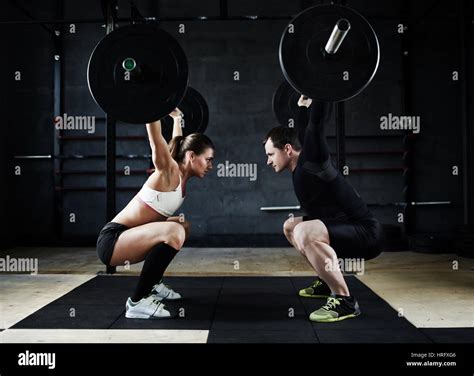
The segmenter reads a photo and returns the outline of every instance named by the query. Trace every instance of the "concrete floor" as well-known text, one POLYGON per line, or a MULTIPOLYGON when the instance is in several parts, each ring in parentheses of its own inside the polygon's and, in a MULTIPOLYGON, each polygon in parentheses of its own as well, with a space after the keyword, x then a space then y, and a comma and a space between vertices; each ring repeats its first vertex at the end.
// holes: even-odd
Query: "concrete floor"
MULTIPOLYGON (((460 257, 454 254, 424 254, 412 252, 385 252, 377 258, 366 263, 364 273, 357 277, 413 324, 418 327, 443 328, 474 327, 474 260, 460 257)), ((106 269, 99 261, 93 248, 40 248, 17 248, 0 252, 0 258, 38 258, 38 274, 0 272, 0 330, 6 329, 106 269)), ((314 274, 302 257, 293 248, 183 248, 166 273, 170 276, 309 276, 314 274)), ((21 342, 28 338, 34 342, 53 340, 59 342, 73 339, 77 342, 86 341, 127 342, 127 338, 135 338, 133 332, 96 331, 92 337, 85 330, 73 335, 67 330, 51 331, 13 329, 0 332, 0 342, 21 342)), ((198 331, 190 331, 173 337, 179 342, 204 342, 208 334, 198 331)), ((147 333, 144 342, 172 342, 170 333, 147 333)), ((132 275, 140 273, 141 264, 118 268, 117 275, 132 275)))

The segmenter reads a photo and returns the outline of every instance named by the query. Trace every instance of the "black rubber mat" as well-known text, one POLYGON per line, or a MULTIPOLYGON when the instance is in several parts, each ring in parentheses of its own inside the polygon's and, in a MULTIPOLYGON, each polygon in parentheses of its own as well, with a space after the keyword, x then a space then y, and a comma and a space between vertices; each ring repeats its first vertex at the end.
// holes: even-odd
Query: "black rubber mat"
POLYGON ((399 316, 397 311, 352 275, 346 278, 351 292, 359 302, 362 313, 360 317, 335 323, 314 323, 308 320, 309 314, 323 305, 326 300, 302 298, 298 296, 298 290, 309 285, 315 279, 304 277, 169 277, 164 281, 184 296, 183 300, 165 303, 177 316, 171 319, 155 320, 125 319, 125 300, 133 292, 138 276, 109 276, 105 275, 93 278, 19 322, 12 328, 105 329, 166 329, 209 330, 208 342, 213 343, 425 343, 438 342, 442 343, 457 342, 459 332, 442 329, 417 329, 404 318, 399 316))
POLYGON ((423 328, 422 331, 431 339, 436 343, 474 343, 474 328, 423 328))
MULTIPOLYGON (((358 318, 345 320, 337 323, 311 323, 321 343, 428 343, 432 342, 424 333, 417 329, 403 317, 398 316, 398 312, 361 282, 356 277, 348 277, 346 280, 351 293, 358 300, 362 313, 358 318)), ((301 301, 306 310, 308 315, 321 306, 321 299, 315 299, 301 298, 301 301)), ((296 290, 309 286, 314 280, 314 278, 292 278, 296 290)))

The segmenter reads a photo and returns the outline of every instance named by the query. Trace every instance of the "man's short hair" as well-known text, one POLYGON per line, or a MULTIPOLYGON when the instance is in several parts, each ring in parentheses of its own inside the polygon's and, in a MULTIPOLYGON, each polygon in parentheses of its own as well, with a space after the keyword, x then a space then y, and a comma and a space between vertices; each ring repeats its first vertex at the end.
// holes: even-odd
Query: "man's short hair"
POLYGON ((286 144, 292 145, 293 149, 299 152, 302 148, 298 138, 297 130, 294 128, 286 127, 282 126, 278 126, 270 130, 265 137, 263 141, 263 145, 270 139, 272 140, 274 147, 278 148, 278 149, 282 150, 286 144))

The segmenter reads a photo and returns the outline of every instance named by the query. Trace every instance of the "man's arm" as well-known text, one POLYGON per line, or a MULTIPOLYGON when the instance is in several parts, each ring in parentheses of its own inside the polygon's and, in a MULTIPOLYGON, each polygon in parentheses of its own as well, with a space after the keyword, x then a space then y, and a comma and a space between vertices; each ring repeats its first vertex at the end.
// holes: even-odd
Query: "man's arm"
POLYGON ((308 108, 305 106, 300 106, 297 110, 295 121, 295 126, 297 133, 297 135, 300 145, 304 145, 304 140, 305 134, 309 119, 308 108))
POLYGON ((324 129, 325 123, 324 121, 326 113, 325 104, 322 102, 313 101, 309 108, 309 119, 305 134, 303 145, 303 149, 306 155, 306 160, 314 162, 321 162, 327 160, 329 157, 329 151, 324 129))
POLYGON ((302 146, 304 145, 305 135, 309 122, 309 117, 310 107, 313 101, 312 99, 305 96, 301 95, 297 103, 298 107, 295 122, 299 141, 302 146))
POLYGON ((332 165, 324 128, 326 122, 332 114, 331 111, 331 104, 321 102, 313 101, 309 107, 309 121, 305 133, 303 144, 303 149, 300 156, 300 160, 303 167, 309 172, 315 174, 324 180, 328 181, 333 179, 338 174, 332 165))

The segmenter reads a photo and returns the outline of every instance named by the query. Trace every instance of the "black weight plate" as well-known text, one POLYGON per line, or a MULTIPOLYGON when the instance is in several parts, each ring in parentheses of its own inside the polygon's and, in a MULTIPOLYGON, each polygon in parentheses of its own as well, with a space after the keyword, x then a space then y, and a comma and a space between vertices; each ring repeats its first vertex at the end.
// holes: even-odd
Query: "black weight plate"
POLYGON ((286 28, 281 38, 279 53, 280 63, 284 76, 296 91, 316 100, 330 102, 336 102, 346 100, 359 94, 371 81, 377 70, 379 62, 379 46, 376 34, 366 19, 354 10, 345 6, 335 5, 319 5, 307 9, 296 16, 290 23, 293 29, 286 28), (323 51, 336 23, 341 19, 349 20, 351 27, 337 52, 333 55, 326 57, 323 51), (348 71, 348 77, 344 75, 348 71))
POLYGON ((184 52, 176 40, 170 35, 155 25, 129 25, 117 29, 103 38, 97 45, 92 53, 89 61, 87 75, 90 92, 98 105, 109 115, 115 119, 130 123, 141 124, 158 120, 169 114, 174 108, 178 106, 184 95, 188 82, 188 63, 184 52), (127 76, 122 64, 125 58, 133 58, 138 66, 127 76))
MULTIPOLYGON (((184 116, 184 120, 183 135, 185 136, 194 133, 204 133, 207 128, 209 117, 209 110, 206 102, 203 96, 198 91, 191 87, 188 87, 185 96, 178 107, 182 112, 184 116)), ((162 120, 162 133, 164 138, 169 142, 172 138, 173 120, 169 115, 162 120)))
POLYGON ((297 104, 300 96, 287 81, 283 81, 279 86, 275 92, 273 96, 272 106, 275 114, 279 123, 283 126, 289 126, 292 118, 293 124, 294 126, 296 121, 297 116, 297 112, 299 108, 297 104))

